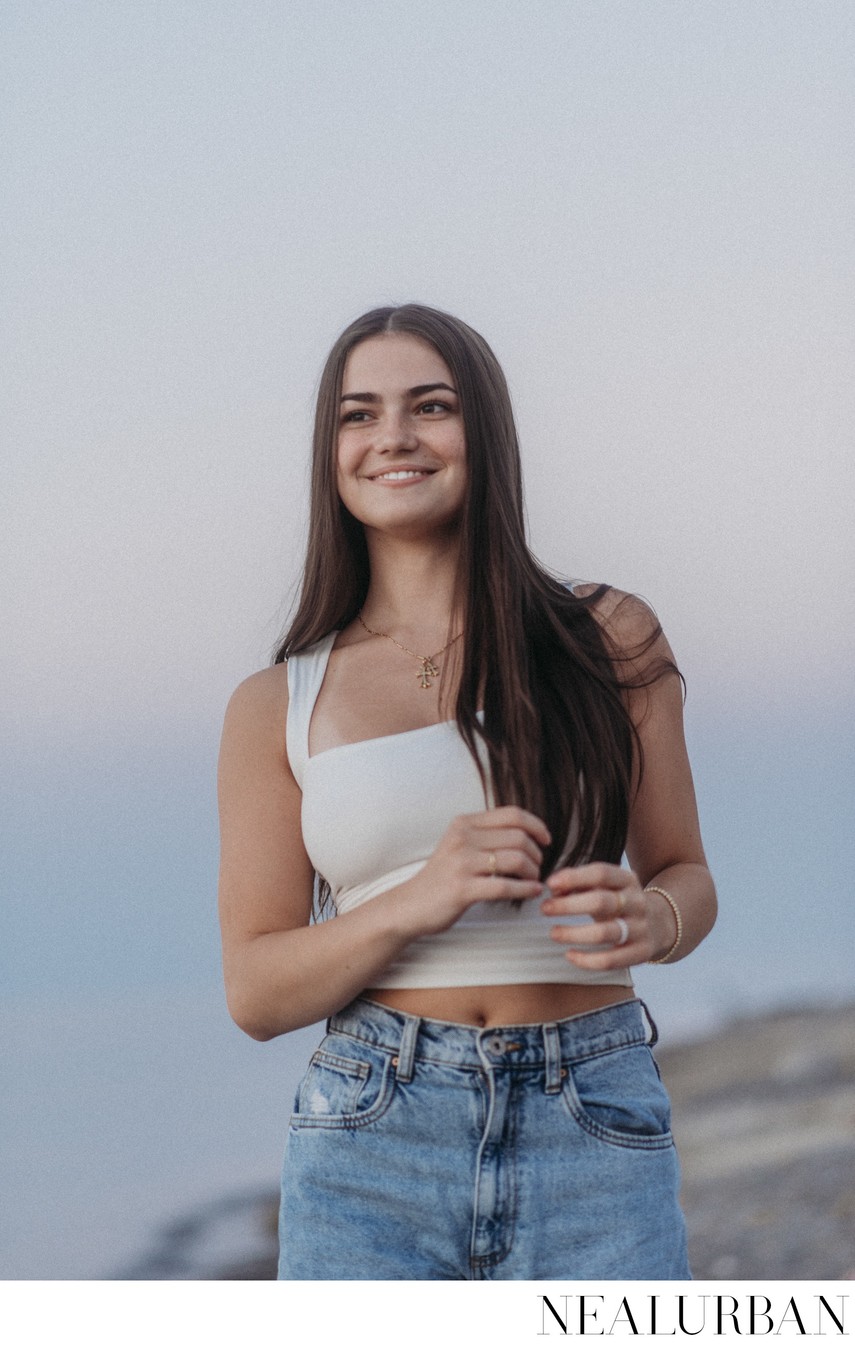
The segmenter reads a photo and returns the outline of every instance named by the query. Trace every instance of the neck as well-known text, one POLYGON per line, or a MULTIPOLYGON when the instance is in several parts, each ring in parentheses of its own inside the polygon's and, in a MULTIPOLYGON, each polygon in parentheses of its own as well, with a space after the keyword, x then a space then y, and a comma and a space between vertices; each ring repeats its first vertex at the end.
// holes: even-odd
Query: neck
POLYGON ((429 644, 443 641, 460 630, 463 624, 455 594, 458 545, 456 537, 411 544, 382 535, 374 538, 368 537, 371 578, 363 612, 369 626, 394 634, 400 641, 410 637, 429 644))

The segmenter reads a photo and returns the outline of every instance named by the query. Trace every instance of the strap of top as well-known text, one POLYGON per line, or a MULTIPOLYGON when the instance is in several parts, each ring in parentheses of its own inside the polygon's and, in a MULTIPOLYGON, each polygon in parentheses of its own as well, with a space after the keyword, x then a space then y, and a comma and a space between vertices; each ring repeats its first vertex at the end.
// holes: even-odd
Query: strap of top
POLYGON ((291 655, 287 661, 287 672, 289 700, 286 724, 286 747, 291 770, 298 784, 302 787, 303 776, 309 757, 309 727, 314 706, 324 678, 331 650, 338 632, 334 630, 307 650, 291 655))

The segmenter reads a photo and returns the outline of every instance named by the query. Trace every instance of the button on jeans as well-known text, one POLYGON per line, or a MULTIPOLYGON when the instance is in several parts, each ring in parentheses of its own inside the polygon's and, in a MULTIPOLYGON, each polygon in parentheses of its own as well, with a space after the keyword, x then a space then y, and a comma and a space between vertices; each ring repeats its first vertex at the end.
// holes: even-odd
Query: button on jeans
POLYGON ((677 1198, 680 1172, 670 1130, 669 1102, 651 1053, 640 1001, 634 1000, 552 1023, 484 1029, 410 1016, 359 998, 329 1021, 328 1030, 299 1087, 290 1126, 282 1177, 280 1279, 395 1280, 689 1279, 684 1222, 677 1198))

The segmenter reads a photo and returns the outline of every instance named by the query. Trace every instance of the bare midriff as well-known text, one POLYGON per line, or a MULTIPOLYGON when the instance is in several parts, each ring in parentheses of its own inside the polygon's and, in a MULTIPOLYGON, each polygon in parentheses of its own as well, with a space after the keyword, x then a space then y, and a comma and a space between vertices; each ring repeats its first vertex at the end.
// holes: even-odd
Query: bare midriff
POLYGON ((408 1014, 481 1028, 551 1022, 634 998, 633 988, 618 984, 521 984, 469 987, 415 989, 368 988, 362 996, 408 1014))

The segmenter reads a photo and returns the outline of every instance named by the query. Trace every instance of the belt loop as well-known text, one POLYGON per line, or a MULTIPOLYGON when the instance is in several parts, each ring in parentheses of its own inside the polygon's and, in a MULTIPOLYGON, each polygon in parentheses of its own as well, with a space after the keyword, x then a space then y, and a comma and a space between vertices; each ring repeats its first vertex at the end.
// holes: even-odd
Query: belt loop
POLYGON ((396 1069, 396 1079, 405 1083, 413 1079, 414 1060, 417 1037, 421 1018, 413 1016, 406 1016, 397 1056, 393 1061, 396 1069))
POLYGON ((557 1094, 561 1089, 561 1043, 557 1023, 543 1023, 542 1029, 545 1057, 545 1094, 557 1094))
POLYGON ((657 1026, 651 1014, 647 1005, 643 1000, 639 998, 639 1002, 642 1008, 650 1030, 650 1036, 647 1042, 648 1046, 652 1048, 658 1041, 659 1035, 657 1026))

